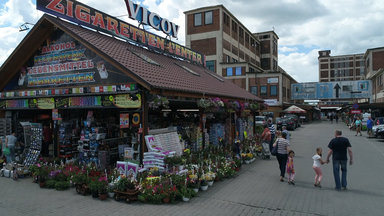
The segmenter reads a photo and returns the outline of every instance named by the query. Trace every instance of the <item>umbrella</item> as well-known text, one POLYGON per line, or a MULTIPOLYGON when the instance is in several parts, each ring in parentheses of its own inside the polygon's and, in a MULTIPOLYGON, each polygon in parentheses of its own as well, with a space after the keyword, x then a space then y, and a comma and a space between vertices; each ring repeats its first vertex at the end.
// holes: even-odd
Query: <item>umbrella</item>
POLYGON ((291 106, 284 110, 284 112, 289 113, 306 113, 306 112, 305 110, 298 107, 294 105, 291 106))

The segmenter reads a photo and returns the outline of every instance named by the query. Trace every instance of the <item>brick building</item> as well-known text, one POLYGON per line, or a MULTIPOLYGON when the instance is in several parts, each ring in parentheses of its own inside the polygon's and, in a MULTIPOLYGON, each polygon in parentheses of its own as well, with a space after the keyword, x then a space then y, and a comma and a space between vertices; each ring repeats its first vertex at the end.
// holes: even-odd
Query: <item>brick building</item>
POLYGON ((335 56, 330 56, 331 50, 323 50, 319 51, 319 55, 318 59, 319 65, 319 81, 322 82, 341 81, 356 80, 360 80, 364 79, 364 54, 355 54, 335 56))
MULTIPOLYGON (((186 46, 190 48, 206 55, 206 62, 208 68, 239 86, 256 95, 265 100, 271 107, 276 106, 272 109, 276 117, 282 109, 283 103, 290 103, 290 87, 292 83, 296 83, 296 81, 278 66, 278 35, 273 31, 253 33, 249 30, 229 11, 222 5, 217 5, 190 10, 185 12, 186 40, 186 46)), ((272 112, 271 109, 267 110, 272 112)))
POLYGON ((365 72, 366 70, 365 77, 367 79, 372 80, 372 99, 371 103, 383 103, 384 101, 384 51, 384 47, 382 47, 378 48, 368 49, 365 53, 364 57, 365 63, 365 72))

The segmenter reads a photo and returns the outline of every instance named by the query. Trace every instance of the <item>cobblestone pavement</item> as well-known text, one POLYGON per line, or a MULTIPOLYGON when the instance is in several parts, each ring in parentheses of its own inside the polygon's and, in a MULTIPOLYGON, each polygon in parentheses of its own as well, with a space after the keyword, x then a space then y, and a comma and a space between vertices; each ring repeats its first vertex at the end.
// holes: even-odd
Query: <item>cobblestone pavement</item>
POLYGON ((39 188, 37 184, 33 184, 30 178, 15 181, 5 178, 0 178, 0 215, 12 216, 21 215, 52 215, 56 216, 65 215, 193 215, 323 215, 383 215, 384 209, 384 187, 381 181, 384 177, 382 170, 384 158, 384 142, 378 139, 368 139, 365 134, 361 136, 354 136, 354 131, 350 131, 343 123, 333 124, 329 122, 316 122, 318 123, 307 124, 291 132, 291 144, 296 153, 295 161, 296 177, 296 186, 289 185, 285 182, 279 182, 279 173, 276 159, 266 160, 257 160, 252 164, 243 166, 238 177, 215 183, 207 192, 199 192, 198 196, 187 203, 182 203, 162 205, 153 205, 138 203, 129 204, 112 200, 100 201, 89 196, 85 197, 76 194, 74 189, 62 192, 39 188), (327 145, 332 137, 336 128, 342 129, 344 135, 350 139, 355 157, 353 166, 348 166, 348 191, 335 191, 332 172, 331 163, 323 166, 324 177, 321 189, 313 187, 314 172, 312 168, 312 157, 316 147, 323 147, 325 156, 327 151, 327 145))

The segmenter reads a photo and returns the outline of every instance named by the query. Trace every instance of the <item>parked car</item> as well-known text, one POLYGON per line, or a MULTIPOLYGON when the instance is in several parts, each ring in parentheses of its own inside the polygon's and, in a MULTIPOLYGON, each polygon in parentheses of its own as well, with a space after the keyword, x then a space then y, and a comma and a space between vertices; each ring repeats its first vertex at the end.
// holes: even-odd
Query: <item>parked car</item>
POLYGON ((377 138, 378 137, 383 137, 384 133, 383 135, 384 125, 384 117, 376 117, 374 121, 374 126, 372 128, 372 135, 377 138))
POLYGON ((300 127, 300 121, 298 117, 299 116, 297 116, 293 114, 289 114, 291 115, 287 115, 284 117, 292 119, 294 122, 294 124, 295 128, 300 127))
POLYGON ((282 130, 282 124, 283 118, 278 117, 275 119, 276 129, 278 130, 282 130))
POLYGON ((292 119, 294 118, 287 117, 286 118, 282 118, 281 129, 284 126, 286 126, 287 130, 295 130, 296 128, 296 124, 294 120, 292 119))
POLYGON ((258 125, 263 125, 267 123, 267 117, 265 116, 255 116, 255 124, 258 125))

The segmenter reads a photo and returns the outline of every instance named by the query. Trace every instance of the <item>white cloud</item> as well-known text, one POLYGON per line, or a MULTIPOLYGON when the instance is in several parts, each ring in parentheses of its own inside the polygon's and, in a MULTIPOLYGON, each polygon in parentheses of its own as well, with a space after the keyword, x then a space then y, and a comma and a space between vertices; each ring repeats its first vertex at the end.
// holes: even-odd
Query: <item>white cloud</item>
MULTIPOLYGON (((318 81, 318 50, 331 49, 331 55, 340 55, 358 53, 364 53, 366 49, 384 46, 382 38, 384 31, 382 24, 384 17, 384 4, 379 0, 335 0, 278 0, 274 1, 266 0, 251 1, 247 0, 209 0, 205 1, 197 0, 142 0, 140 4, 155 12, 180 26, 178 43, 184 44, 185 38, 185 16, 183 12, 197 8, 202 7, 222 4, 234 15, 252 32, 259 32, 268 31, 274 28, 279 37, 279 65, 300 82, 318 81)), ((18 33, 18 26, 25 22, 36 22, 41 13, 35 10, 35 0, 7 0, 5 7, 0 12, 0 65, 14 49, 26 33, 18 33)), ((127 15, 127 11, 124 0, 103 1, 99 0, 79 0, 83 3, 114 16, 127 15)), ((138 24, 126 16, 118 18, 133 24, 138 24)))
POLYGON ((280 47, 279 50, 281 52, 293 52, 298 50, 298 48, 294 47, 290 47, 282 46, 284 47, 280 47))

